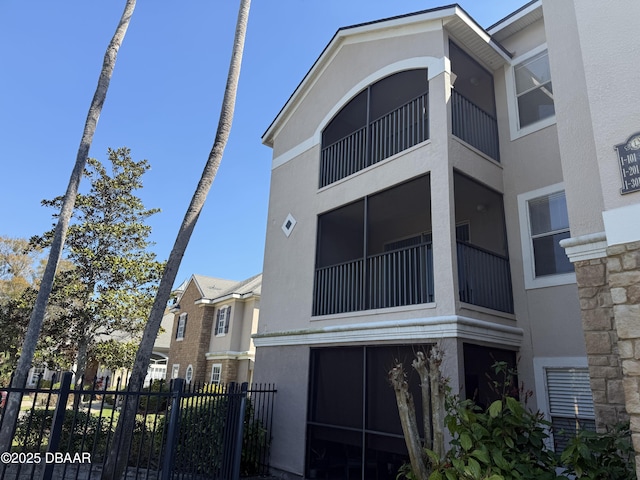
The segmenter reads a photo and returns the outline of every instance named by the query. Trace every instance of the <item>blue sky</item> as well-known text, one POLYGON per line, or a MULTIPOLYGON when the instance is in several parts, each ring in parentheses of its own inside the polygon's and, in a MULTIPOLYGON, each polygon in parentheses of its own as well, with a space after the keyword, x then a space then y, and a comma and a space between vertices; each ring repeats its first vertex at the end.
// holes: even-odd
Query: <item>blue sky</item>
MULTIPOLYGON (((181 2, 139 0, 127 35, 122 46, 90 154, 105 163, 107 148, 129 147, 135 160, 146 158, 153 168, 144 177, 144 187, 139 193, 147 207, 163 210, 151 219, 153 248, 161 260, 167 257, 215 136, 239 0, 192 0, 181 2)), ((64 193, 75 158, 89 103, 94 93, 105 50, 124 8, 124 1, 108 0, 0 0, 0 167, 2 182, 0 189, 0 236, 27 237, 45 232, 52 225, 51 210, 40 206, 40 201, 64 193)), ((261 271, 266 227, 271 159, 271 150, 261 144, 261 136, 339 27, 441 6, 448 3, 428 0, 253 0, 251 11, 234 123, 223 161, 182 263, 177 283, 196 273, 239 281, 261 271)), ((461 0, 460 5, 483 27, 489 26, 523 5, 526 0, 461 0)))

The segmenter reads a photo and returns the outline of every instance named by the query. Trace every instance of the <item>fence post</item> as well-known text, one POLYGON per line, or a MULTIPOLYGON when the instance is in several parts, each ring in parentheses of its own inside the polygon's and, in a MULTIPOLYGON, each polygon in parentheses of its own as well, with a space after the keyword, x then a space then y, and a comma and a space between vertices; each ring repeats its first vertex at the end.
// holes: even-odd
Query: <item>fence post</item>
POLYGON ((232 480, 238 480, 240 476, 240 470, 242 453, 244 421, 245 415, 248 386, 248 382, 244 382, 241 386, 240 403, 237 421, 236 435, 234 449, 233 448, 232 480))
POLYGON ((165 446, 161 480, 169 480, 172 474, 175 451, 177 445, 176 441, 179 431, 181 395, 185 380, 181 378, 177 378, 173 380, 171 395, 171 410, 167 434, 167 442, 165 446))
MULTIPOLYGON (((72 372, 65 372, 62 374, 60 390, 52 422, 51 432, 49 438, 47 449, 47 453, 56 453, 59 449, 67 403, 70 391, 72 375, 72 372)), ((48 480, 52 478, 54 466, 56 465, 52 462, 46 464, 43 476, 43 480, 48 480)))

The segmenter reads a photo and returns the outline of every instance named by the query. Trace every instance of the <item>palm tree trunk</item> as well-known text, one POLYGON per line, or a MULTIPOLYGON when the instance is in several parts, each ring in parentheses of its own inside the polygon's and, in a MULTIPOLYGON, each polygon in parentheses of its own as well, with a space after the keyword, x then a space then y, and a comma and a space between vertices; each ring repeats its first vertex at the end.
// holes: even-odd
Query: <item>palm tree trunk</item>
MULTIPOLYGON (((137 0, 126 0, 126 5, 114 35, 106 50, 96 90, 89 109, 75 163, 64 198, 54 235, 47 264, 42 279, 34 308, 31 314, 21 353, 11 385, 12 388, 24 388, 42 326, 49 297, 52 290, 55 275, 62 252, 69 224, 73 211, 79 186, 98 121, 106 96, 118 53, 131 19, 137 0)), ((9 451, 22 395, 17 393, 10 393, 7 398, 2 430, 0 434, 0 452, 9 451)))
MULTIPOLYGON (((182 223, 163 273, 155 300, 139 346, 129 383, 129 390, 139 391, 147 373, 149 361, 167 303, 183 256, 221 162, 224 150, 230 133, 233 117, 251 0, 241 0, 237 21, 231 60, 215 140, 202 174, 182 223)), ((102 474, 102 480, 113 480, 121 478, 127 463, 127 455, 123 454, 118 456, 118 452, 128 452, 131 440, 135 417, 137 402, 133 401, 127 403, 120 415, 112 444, 102 474)))

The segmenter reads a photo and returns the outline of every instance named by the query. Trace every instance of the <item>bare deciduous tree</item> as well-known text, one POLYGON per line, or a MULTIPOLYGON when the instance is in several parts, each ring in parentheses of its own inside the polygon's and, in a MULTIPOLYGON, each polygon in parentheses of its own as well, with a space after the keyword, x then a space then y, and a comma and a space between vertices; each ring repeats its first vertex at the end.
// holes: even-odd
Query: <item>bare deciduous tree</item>
POLYGON ((403 364, 399 362, 389 371, 389 380, 395 392, 397 404, 405 441, 409 454, 412 472, 416 479, 426 480, 432 472, 425 449, 431 450, 440 460, 444 455, 444 422, 445 398, 440 367, 442 360, 442 353, 440 349, 434 346, 430 350, 428 358, 422 351, 416 352, 416 356, 411 365, 419 375, 423 410, 422 413, 424 429, 424 445, 422 442, 419 433, 414 401, 409 389, 403 364))
MULTIPOLYGON (((11 386, 17 388, 23 387, 26 381, 42 326, 49 297, 52 291, 55 274, 59 263, 70 220, 72 215, 79 186, 98 121, 106 96, 115 65, 118 51, 123 41, 136 5, 136 0, 126 0, 126 5, 115 32, 106 50, 97 86, 87 116, 75 163, 63 201, 48 259, 34 308, 32 312, 16 370, 14 374, 11 386)), ((8 396, 6 404, 2 430, 0 434, 0 452, 7 452, 10 446, 22 396, 15 393, 8 396)))
MULTIPOLYGON (((151 312, 143 334, 129 382, 129 386, 132 391, 139 391, 146 375, 154 343, 158 333, 163 315, 183 256, 221 162, 223 154, 230 132, 234 113, 236 96, 251 0, 241 0, 237 20, 232 54, 218 126, 213 146, 202 174, 180 228, 165 268, 151 312)), ((109 454, 102 475, 102 480, 113 480, 121 478, 127 464, 127 455, 118 452, 128 452, 135 419, 137 402, 127 402, 120 416, 109 454)))

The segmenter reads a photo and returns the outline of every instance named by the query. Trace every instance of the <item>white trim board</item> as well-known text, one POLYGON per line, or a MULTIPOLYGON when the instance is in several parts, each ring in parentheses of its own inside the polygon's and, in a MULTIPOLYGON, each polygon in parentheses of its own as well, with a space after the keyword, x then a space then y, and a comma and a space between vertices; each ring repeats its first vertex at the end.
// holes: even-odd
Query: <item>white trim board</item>
POLYGON ((435 340, 442 338, 458 338, 495 343, 510 346, 519 347, 522 341, 523 330, 520 328, 457 315, 394 321, 386 321, 314 328, 290 331, 285 331, 262 334, 254 334, 253 339, 256 347, 337 343, 372 342, 382 341, 435 340))

